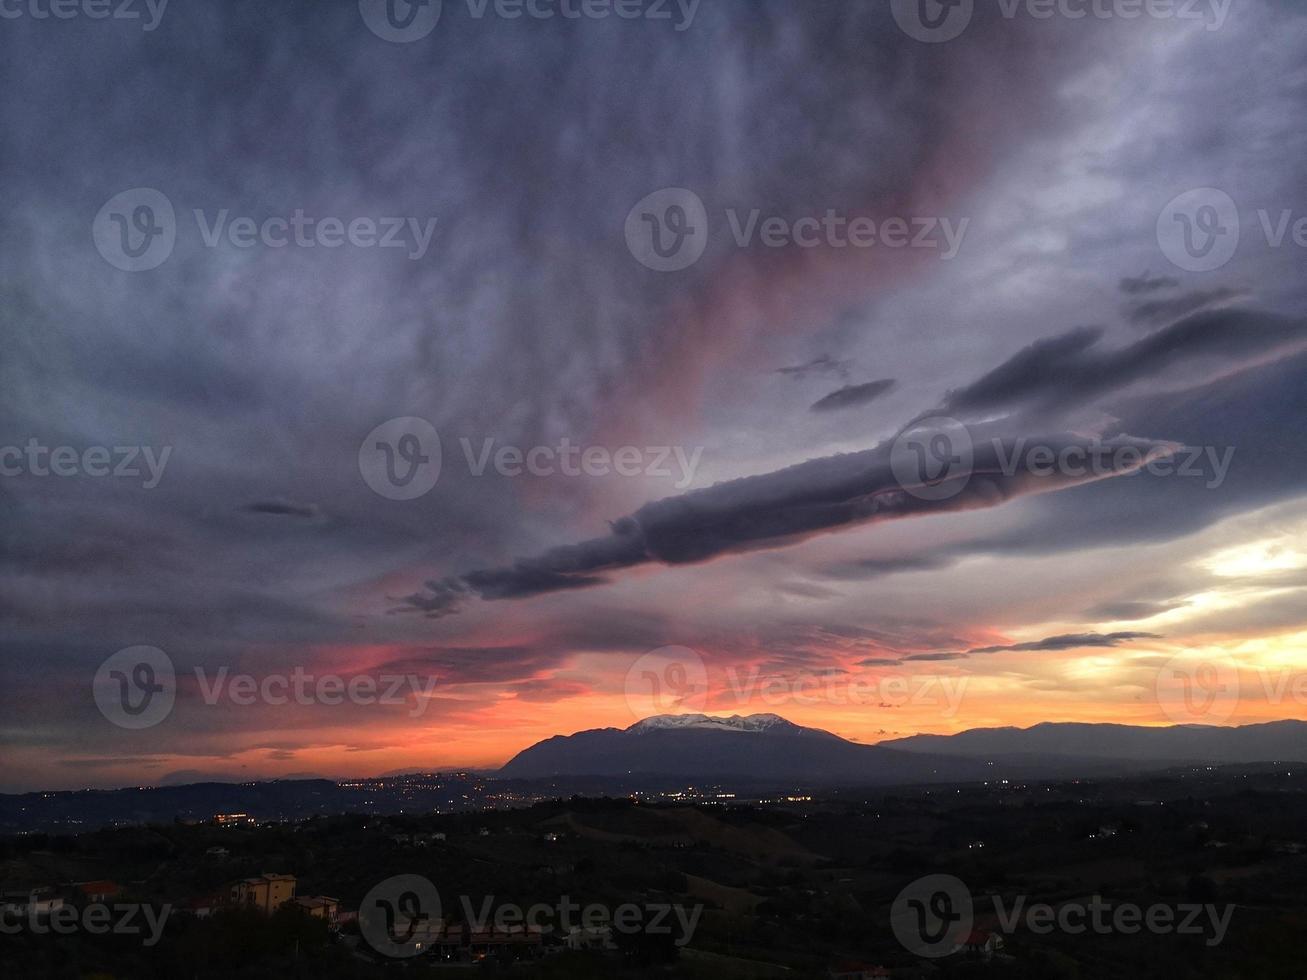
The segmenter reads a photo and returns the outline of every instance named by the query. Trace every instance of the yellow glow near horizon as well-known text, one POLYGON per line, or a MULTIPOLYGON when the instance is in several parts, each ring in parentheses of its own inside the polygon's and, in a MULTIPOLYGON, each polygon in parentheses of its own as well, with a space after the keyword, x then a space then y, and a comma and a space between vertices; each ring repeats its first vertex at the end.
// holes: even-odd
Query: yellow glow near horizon
POLYGON ((1278 537, 1224 549, 1201 562, 1202 566, 1215 575, 1228 578, 1253 577, 1307 568, 1307 553, 1300 550, 1290 541, 1278 537))

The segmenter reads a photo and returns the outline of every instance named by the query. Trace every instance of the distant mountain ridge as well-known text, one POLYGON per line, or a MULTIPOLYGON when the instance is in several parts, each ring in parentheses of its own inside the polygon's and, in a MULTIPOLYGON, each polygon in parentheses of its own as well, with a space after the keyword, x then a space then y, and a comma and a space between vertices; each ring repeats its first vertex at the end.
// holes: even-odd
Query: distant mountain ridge
POLYGON ((1307 761, 1307 723, 1296 719, 1231 727, 1192 725, 1153 727, 1115 724, 1043 723, 1024 729, 1012 727, 972 729, 952 735, 920 735, 879 743, 882 747, 901 751, 948 755, 976 759, 999 758, 1035 754, 1046 757, 1144 762, 1153 764, 1198 763, 1224 764, 1307 761))
POLYGON ((845 783, 882 784, 965 781, 984 778, 987 766, 970 759, 937 758, 930 754, 901 752, 852 742, 826 731, 796 725, 772 713, 720 718, 697 714, 652 716, 625 729, 607 728, 548 738, 515 755, 497 774, 502 778, 537 778, 557 776, 627 776, 632 774, 673 775, 700 778, 729 776, 792 783, 834 784, 845 783))
POLYGON ((796 725, 775 714, 721 717, 693 714, 652 716, 625 729, 597 729, 546 739, 520 752, 499 771, 500 778, 540 778, 558 776, 674 775, 693 778, 730 777, 814 784, 878 785, 973 781, 1001 777, 1050 778, 1102 775, 1137 771, 1141 765, 1159 769, 1175 765, 1307 762, 1307 722, 1291 720, 1237 727, 1187 725, 1157 728, 1112 724, 1046 723, 1027 728, 974 729, 951 735, 920 735, 869 745, 851 742, 827 731, 796 725))

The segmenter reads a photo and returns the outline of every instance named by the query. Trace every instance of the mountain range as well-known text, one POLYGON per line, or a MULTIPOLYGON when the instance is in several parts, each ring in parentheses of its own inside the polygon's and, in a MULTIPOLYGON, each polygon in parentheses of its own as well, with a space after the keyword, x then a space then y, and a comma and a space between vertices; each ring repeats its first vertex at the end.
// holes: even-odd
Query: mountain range
POLYGON ((776 715, 762 714, 716 718, 704 715, 653 716, 626 729, 606 728, 550 738, 531 746, 510 760, 497 774, 502 778, 537 778, 562 775, 625 776, 636 774, 661 774, 700 778, 727 776, 787 782, 803 781, 826 783, 870 782, 883 783, 952 782, 985 778, 986 764, 973 759, 938 757, 928 752, 907 752, 854 743, 823 730, 798 726, 776 715))
POLYGON ((774 714, 722 717, 688 714, 653 716, 625 729, 603 728, 548 738, 519 753, 497 773, 501 777, 674 775, 693 778, 730 777, 787 782, 876 785, 953 782, 1000 778, 1048 778, 1101 775, 1188 764, 1225 764, 1307 761, 1307 723, 1293 720, 1238 727, 1184 725, 1159 728, 1110 724, 1045 723, 1028 728, 973 729, 952 735, 920 735, 870 745, 858 744, 821 729, 798 726, 774 714))

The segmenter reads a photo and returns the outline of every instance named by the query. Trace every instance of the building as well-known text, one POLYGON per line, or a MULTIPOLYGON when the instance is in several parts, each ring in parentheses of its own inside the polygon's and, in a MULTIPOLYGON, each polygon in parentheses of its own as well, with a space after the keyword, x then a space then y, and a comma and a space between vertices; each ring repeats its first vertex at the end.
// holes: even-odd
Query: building
POLYGON ((77 886, 79 893, 85 901, 92 903, 105 903, 117 897, 122 889, 114 882, 110 880, 99 880, 79 883, 77 886))
POLYGON ((296 879, 293 875, 273 874, 266 873, 261 876, 243 879, 230 885, 228 889, 228 904, 254 908, 266 914, 270 914, 295 898, 296 879))
POLYGON ((324 919, 330 924, 337 924, 339 911, 339 900, 328 896, 302 896, 294 899, 292 903, 313 917, 324 919))
POLYGON ((843 962, 831 967, 828 972, 831 980, 881 980, 890 976, 888 970, 881 966, 876 966, 852 962, 843 962))
POLYGON ((221 908, 226 898, 226 892, 220 891, 213 893, 191 897, 182 901, 177 908, 179 912, 199 918, 207 918, 217 910, 221 908))
POLYGON ((984 929, 975 929, 967 936, 962 945, 962 950, 968 954, 977 955, 986 960, 991 958, 1003 948, 1004 942, 1001 935, 984 929))

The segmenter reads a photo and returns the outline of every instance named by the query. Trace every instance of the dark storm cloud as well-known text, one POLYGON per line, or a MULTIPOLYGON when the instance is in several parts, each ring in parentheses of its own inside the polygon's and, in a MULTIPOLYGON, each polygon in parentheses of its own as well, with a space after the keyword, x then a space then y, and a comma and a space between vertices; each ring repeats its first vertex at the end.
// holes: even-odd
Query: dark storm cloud
POLYGON ((1123 643, 1144 639, 1161 639, 1159 635, 1145 632, 1123 631, 1107 634, 1093 633, 1065 634, 1048 637, 1040 640, 1010 645, 1002 645, 974 648, 968 651, 969 654, 985 654, 1001 652, 1046 651, 1062 651, 1071 649, 1116 647, 1123 643))
POLYGON ((806 622, 782 622, 759 627, 749 635, 740 650, 762 649, 778 657, 780 662, 789 667, 809 667, 815 662, 828 662, 833 653, 849 655, 907 651, 958 645, 963 642, 955 633, 930 620, 879 615, 874 626, 833 620, 818 624, 806 622))
POLYGON ((823 574, 828 578, 853 580, 872 579, 906 572, 923 571, 934 571, 949 567, 956 560, 947 556, 931 554, 919 554, 880 558, 872 558, 829 567, 823 570, 823 574))
POLYGON ((1104 350, 1099 345, 1105 331, 1096 327, 1080 327, 1030 345, 975 382, 949 393, 936 413, 963 417, 1018 407, 1036 407, 1055 410, 1146 379, 1157 385, 1165 382, 1173 369, 1182 367, 1191 372, 1224 372, 1240 364, 1307 346, 1307 331, 1302 320, 1247 309, 1206 311, 1194 314, 1123 347, 1104 350))
POLYGON ((894 389, 898 383, 893 379, 884 379, 862 384, 845 386, 827 395, 811 406, 813 412, 830 412, 864 405, 879 398, 894 389))
POLYGON ((614 523, 608 536, 558 548, 502 568, 477 571, 427 583, 428 592, 408 598, 409 605, 435 618, 458 611, 468 598, 506 599, 595 586, 606 581, 605 573, 651 563, 674 565, 704 562, 721 556, 784 546, 824 532, 898 518, 997 506, 1019 496, 1065 489, 1088 481, 1125 475, 1147 461, 1167 455, 1175 447, 1161 442, 1122 437, 1106 442, 1059 434, 1031 441, 1058 454, 1069 448, 1094 455, 1097 465, 1084 472, 1036 472, 1014 439, 978 439, 967 481, 945 500, 924 496, 926 485, 905 484, 895 471, 888 443, 870 450, 809 461, 778 472, 733 481, 648 504, 614 523))
POLYGON ((1217 287, 1209 290, 1196 290, 1165 299, 1156 299, 1139 302, 1130 309, 1129 318, 1133 323, 1156 326, 1171 322, 1201 310, 1225 304, 1247 297, 1248 291, 1232 287, 1217 287))
MULTIPOLYGON (((986 507, 1033 492, 1072 487, 1090 481, 1067 479, 1042 483, 1001 473, 1000 460, 1021 443, 1009 436, 987 442, 979 438, 973 478, 958 495, 945 501, 925 501, 904 491, 891 470, 888 445, 860 453, 815 460, 776 473, 731 482, 650 504, 614 523, 610 536, 555 549, 510 565, 427 582, 427 591, 408 598, 410 606, 436 618, 459 610, 469 598, 502 599, 592 587, 606 582, 606 573, 649 563, 684 564, 761 548, 777 547, 830 530, 905 516, 986 507)), ((1100 351, 1101 329, 1081 328, 1034 343, 976 381, 950 394, 940 411, 961 416, 1035 401, 1054 417, 1064 407, 1078 408, 1094 398, 1147 379, 1157 383, 1175 365, 1216 371, 1301 348, 1307 340, 1301 321, 1252 310, 1223 310, 1198 313, 1121 348, 1100 351)), ((1120 428, 1114 446, 1134 446, 1150 459, 1174 452, 1183 443, 1131 440, 1120 428)), ((1023 441, 1059 448, 1092 443, 1061 436, 1023 441)), ((1133 431, 1169 431, 1145 413, 1133 431)), ((1046 531, 1049 542, 1060 537, 1046 531)))
POLYGON ((276 516, 293 517, 307 519, 313 519, 320 516, 320 510, 316 505, 282 500, 258 501, 243 505, 240 509, 243 513, 276 516))
POLYGON ((1073 500, 1043 499, 1032 501, 1025 526, 985 538, 969 546, 978 553, 1037 553, 1168 540, 1196 531, 1233 514, 1300 497, 1307 482, 1307 441, 1285 434, 1299 432, 1307 412, 1307 355, 1298 355, 1283 361, 1250 367, 1205 385, 1170 394, 1141 395, 1108 406, 1122 431, 1145 425, 1185 445, 1176 458, 1184 467, 1169 475, 1144 474, 1116 484, 1107 497, 1091 485, 1077 490, 1073 500), (1229 456, 1230 464, 1224 479, 1218 481, 1213 457, 1229 456))
POLYGON ((1124 277, 1118 285, 1122 293, 1132 296, 1142 295, 1171 289, 1179 287, 1180 283, 1177 279, 1167 276, 1152 277, 1146 272, 1138 277, 1124 277))
POLYGON ((950 651, 912 654, 898 658, 869 658, 859 662, 859 666, 888 666, 916 662, 949 662, 963 660, 975 655, 983 655, 1004 652, 1050 652, 1089 648, 1114 648, 1126 643, 1147 639, 1161 639, 1157 634, 1132 631, 1123 631, 1107 634, 1093 633, 1065 634, 1048 637, 1040 640, 1008 645, 994 645, 974 648, 964 651, 950 651))
POLYGON ((848 359, 837 359, 825 354, 801 365, 778 368, 775 373, 797 380, 803 380, 813 376, 825 376, 832 375, 845 379, 849 377, 853 362, 848 359))
POLYGON ((1151 601, 1123 600, 1100 604, 1087 611, 1086 615, 1092 618, 1121 621, 1148 619, 1184 606, 1183 601, 1151 601))

